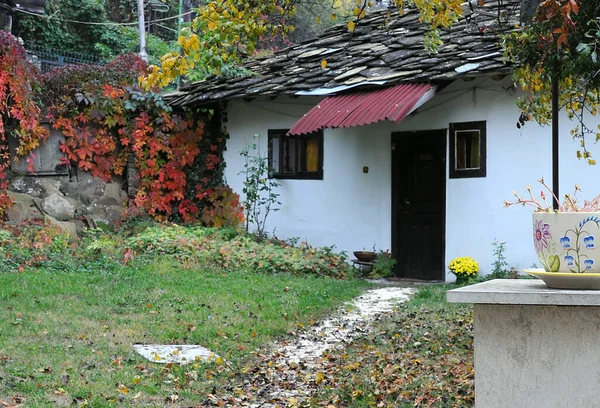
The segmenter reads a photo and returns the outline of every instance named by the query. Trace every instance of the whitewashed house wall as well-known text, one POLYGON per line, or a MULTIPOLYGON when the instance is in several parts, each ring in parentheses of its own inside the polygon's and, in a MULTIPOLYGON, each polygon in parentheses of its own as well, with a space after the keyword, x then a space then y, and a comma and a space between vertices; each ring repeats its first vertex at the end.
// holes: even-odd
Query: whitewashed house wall
MULTIPOLYGON (((520 131, 516 126, 519 112, 516 106, 516 96, 508 80, 500 81, 484 78, 475 81, 456 81, 399 124, 387 122, 349 129, 325 129, 324 134, 324 180, 280 180, 281 210, 271 215, 266 229, 281 238, 297 237, 319 247, 335 245, 338 250, 351 251, 373 248, 390 249, 391 242, 391 132, 445 129, 453 122, 487 121, 487 176, 482 178, 449 179, 446 165, 446 263, 458 256, 471 256, 479 262, 482 275, 491 272, 493 240, 506 241, 506 256, 510 265, 520 269, 530 267, 537 261, 532 243, 531 212, 527 207, 503 208, 503 201, 512 198, 513 189, 523 193, 525 185, 531 185, 534 191, 539 190, 536 180, 543 176, 551 186, 551 129, 530 122, 520 131), (363 173, 363 166, 369 166, 369 173, 363 173)), ((274 100, 258 99, 251 102, 233 101, 228 104, 228 129, 230 136, 225 154, 227 182, 240 194, 243 187, 243 159, 238 153, 258 133, 262 152, 267 155, 267 129, 289 128, 321 99, 312 97, 281 97, 274 100)), ((576 182, 584 189, 581 197, 590 198, 600 192, 600 170, 576 159, 577 142, 572 141, 569 131, 575 125, 561 114, 561 150, 560 171, 561 194, 571 190, 576 182)), ((600 147, 590 149, 600 157, 600 147)), ((453 276, 447 272, 445 280, 454 280, 453 276)))

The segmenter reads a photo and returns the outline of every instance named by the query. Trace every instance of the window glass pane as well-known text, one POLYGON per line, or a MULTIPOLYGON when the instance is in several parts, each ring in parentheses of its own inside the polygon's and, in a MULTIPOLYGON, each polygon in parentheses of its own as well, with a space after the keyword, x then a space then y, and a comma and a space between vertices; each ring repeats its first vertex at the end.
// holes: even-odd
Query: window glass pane
POLYGON ((296 149, 297 140, 291 137, 284 136, 284 140, 283 147, 284 145, 283 167, 284 172, 288 173, 292 173, 296 172, 297 148, 296 149))
POLYGON ((271 141, 271 164, 270 162, 271 170, 275 173, 279 173, 280 171, 280 141, 281 141, 280 137, 273 137, 271 141))
POLYGON ((456 131, 455 154, 456 159, 455 164, 455 169, 476 169, 480 168, 481 157, 480 156, 480 134, 479 130, 468 130, 464 131, 456 131))
POLYGON ((313 137, 307 140, 306 147, 306 171, 311 172, 317 172, 318 170, 319 153, 318 149, 319 145, 317 137, 313 137))
POLYGON ((286 130, 269 130, 269 142, 268 146, 269 166, 270 176, 279 178, 290 179, 322 179, 323 163, 323 136, 321 132, 315 132, 308 135, 292 136, 286 136, 286 130))
POLYGON ((473 135, 471 139, 471 144, 470 159, 468 163, 469 168, 480 168, 480 136, 479 132, 473 132, 473 135))

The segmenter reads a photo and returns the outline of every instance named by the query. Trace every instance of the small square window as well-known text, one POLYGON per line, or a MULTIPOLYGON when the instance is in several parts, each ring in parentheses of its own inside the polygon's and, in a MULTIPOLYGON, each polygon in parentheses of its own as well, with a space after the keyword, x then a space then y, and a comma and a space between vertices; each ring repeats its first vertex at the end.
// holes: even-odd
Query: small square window
POLYGON ((322 130, 305 135, 300 135, 286 136, 288 129, 280 130, 269 130, 268 137, 268 159, 273 178, 290 179, 323 179, 323 135, 322 130))
POLYGON ((486 121, 479 121, 477 122, 472 122, 454 123, 450 124, 450 161, 449 178, 461 178, 486 177, 486 121))

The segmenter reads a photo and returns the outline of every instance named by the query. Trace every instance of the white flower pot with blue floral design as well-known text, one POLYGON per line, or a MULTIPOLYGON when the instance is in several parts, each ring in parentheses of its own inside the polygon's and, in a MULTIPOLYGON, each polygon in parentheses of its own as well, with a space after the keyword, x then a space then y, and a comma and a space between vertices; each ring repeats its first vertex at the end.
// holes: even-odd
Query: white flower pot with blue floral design
POLYGON ((600 213, 568 212, 536 212, 533 216, 533 237, 535 249, 540 262, 546 272, 583 274, 588 273, 600 273, 600 250, 597 250, 597 244, 600 245, 600 213))

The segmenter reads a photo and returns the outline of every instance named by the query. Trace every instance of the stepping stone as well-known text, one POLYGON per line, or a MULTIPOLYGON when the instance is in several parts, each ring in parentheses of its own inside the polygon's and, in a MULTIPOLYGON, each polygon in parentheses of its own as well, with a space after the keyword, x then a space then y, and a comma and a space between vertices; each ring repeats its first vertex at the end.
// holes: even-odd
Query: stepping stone
POLYGON ((213 360, 220 357, 207 349, 198 345, 147 345, 137 344, 132 346, 136 352, 148 360, 155 363, 174 363, 182 365, 189 364, 195 362, 213 360))

